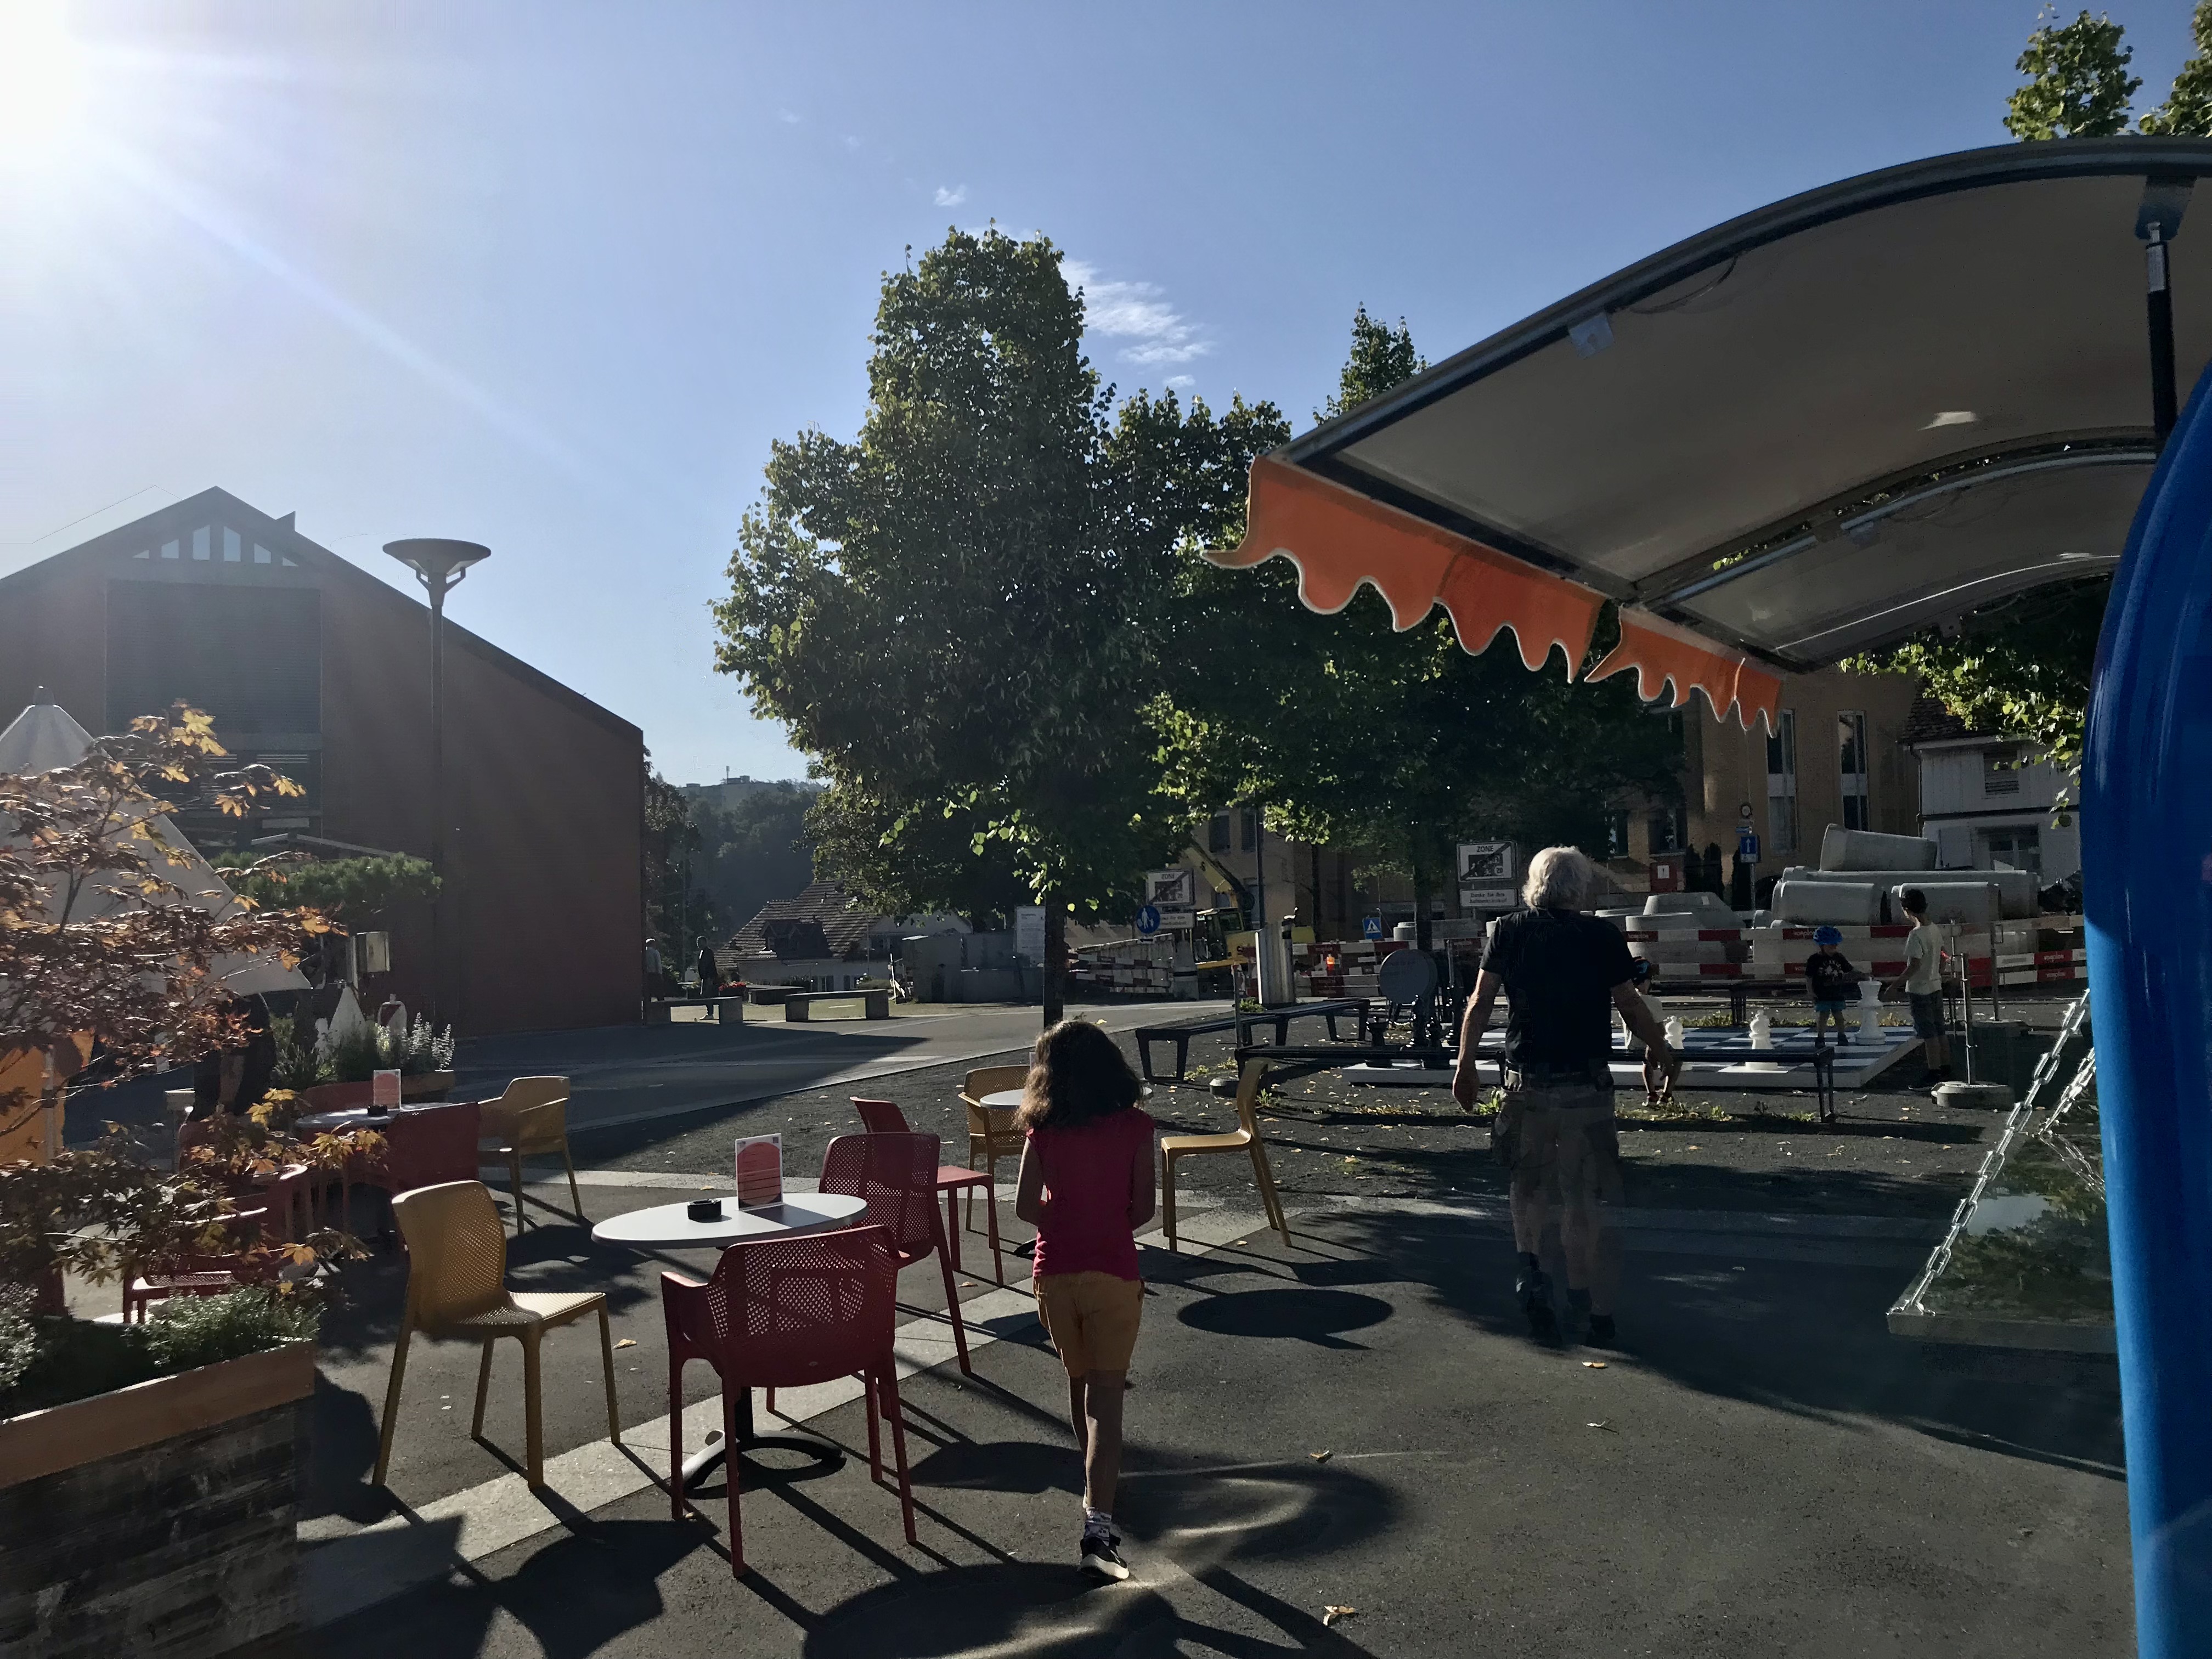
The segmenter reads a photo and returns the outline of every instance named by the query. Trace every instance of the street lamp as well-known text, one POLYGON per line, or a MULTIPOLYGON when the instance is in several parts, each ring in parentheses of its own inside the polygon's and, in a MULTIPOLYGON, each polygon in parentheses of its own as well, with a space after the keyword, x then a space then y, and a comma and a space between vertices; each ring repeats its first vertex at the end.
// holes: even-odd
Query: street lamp
MULTIPOLYGON (((468 568, 490 556, 490 549, 475 543, 442 538, 410 538, 385 544, 384 551, 409 566, 428 594, 431 617, 432 830, 430 860, 434 873, 444 878, 445 805, 443 796, 443 729, 442 709, 443 610, 446 595, 464 579, 468 568)), ((432 903, 432 958, 434 994, 444 1002, 444 966, 439 921, 444 907, 442 888, 432 903)))

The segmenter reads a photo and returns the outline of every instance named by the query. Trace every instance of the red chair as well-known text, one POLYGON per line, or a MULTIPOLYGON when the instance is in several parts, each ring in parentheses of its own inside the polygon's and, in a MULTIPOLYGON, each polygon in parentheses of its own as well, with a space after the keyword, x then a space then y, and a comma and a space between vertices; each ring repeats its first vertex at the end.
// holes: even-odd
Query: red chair
MULTIPOLYGON (((123 1322, 143 1322, 151 1303, 176 1296, 216 1296, 246 1284, 264 1282, 269 1274, 248 1269, 242 1253, 181 1251, 171 1255, 127 1266, 123 1275, 123 1322)), ((269 1221, 270 1212, 265 1207, 236 1211, 223 1218, 223 1227, 243 1242, 260 1234, 269 1221)))
POLYGON ((457 1182, 473 1182, 478 1180, 480 1112, 478 1103, 467 1102, 392 1113, 387 1123, 377 1127, 386 1140, 382 1156, 364 1160, 351 1176, 355 1183, 382 1189, 393 1198, 417 1188, 457 1182))
POLYGON ((917 1543, 893 1348, 896 1278, 902 1261, 888 1227, 872 1225, 828 1233, 744 1242, 726 1248, 705 1285, 671 1272, 660 1277, 668 1341, 672 1515, 680 1522, 684 1514, 682 1373, 688 1360, 707 1360, 720 1378, 732 1577, 744 1574, 739 1489, 740 1410, 749 1431, 751 1388, 799 1387, 858 1374, 866 1385, 872 1477, 883 1484, 878 1413, 890 1421, 906 1539, 917 1543))
POLYGON ((918 1133, 873 1133, 834 1139, 825 1152, 818 1188, 821 1193, 859 1197, 867 1204, 867 1222, 887 1228, 902 1270, 936 1253, 939 1261, 961 1370, 973 1375, 945 1232, 936 1206, 939 1137, 918 1133))
MULTIPOLYGON (((988 1235, 997 1283, 1006 1284, 995 1207, 995 1187, 989 1174, 964 1167, 939 1165, 935 1173, 935 1189, 944 1197, 945 1207, 945 1234, 953 1272, 964 1272, 960 1255, 960 1232, 956 1200, 957 1193, 981 1189, 986 1197, 988 1235)), ((894 1102, 850 1097, 869 1133, 904 1133, 912 1132, 902 1112, 894 1102)), ((972 1202, 968 1213, 972 1223, 972 1202)))

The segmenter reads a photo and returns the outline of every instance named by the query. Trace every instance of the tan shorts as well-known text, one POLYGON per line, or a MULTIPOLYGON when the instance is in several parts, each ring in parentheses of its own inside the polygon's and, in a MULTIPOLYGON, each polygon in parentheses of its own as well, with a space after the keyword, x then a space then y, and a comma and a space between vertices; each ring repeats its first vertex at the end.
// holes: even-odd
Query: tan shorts
POLYGON ((1618 1131, 1612 1093, 1585 1085, 1509 1091, 1500 1110, 1498 1124, 1516 1144, 1511 1161, 1513 1189, 1524 1199, 1550 1193, 1571 1206, 1620 1202, 1623 1192, 1618 1131))
POLYGON ((1095 1270, 1073 1273, 1042 1276, 1034 1280, 1041 1319, 1070 1377, 1081 1377, 1092 1371, 1121 1372, 1128 1369, 1140 1323, 1143 1283, 1095 1270))

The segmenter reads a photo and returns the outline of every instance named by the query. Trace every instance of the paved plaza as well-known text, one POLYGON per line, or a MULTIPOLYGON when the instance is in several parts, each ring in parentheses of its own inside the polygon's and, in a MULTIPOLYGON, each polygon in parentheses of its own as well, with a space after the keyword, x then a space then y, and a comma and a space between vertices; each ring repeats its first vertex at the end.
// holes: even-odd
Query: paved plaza
MULTIPOLYGON (((730 1577, 720 1476, 699 1495, 700 1518, 670 1518, 660 1271, 707 1272, 709 1258, 607 1249, 568 1215, 565 1183, 530 1188, 534 1227, 512 1247, 518 1288, 609 1290, 626 1443, 606 1442, 595 1344, 582 1329, 548 1341, 547 1491, 523 1485, 518 1362, 502 1354, 483 1443, 469 1438, 474 1349, 416 1346, 387 1497, 367 1485, 404 1269, 390 1255, 348 1270, 348 1301, 327 1325, 304 1522, 309 1653, 530 1655, 1377 1654, 2125 1654, 2131 1642, 2117 1388, 2108 1362, 1929 1350, 1889 1337, 1882 1322, 1995 1134, 1990 1114, 1941 1114, 1921 1092, 1844 1096, 1840 1133, 1804 1123, 1805 1099, 1729 1100, 1632 1127, 1620 1348, 1533 1344, 1510 1301, 1511 1243, 1484 1127, 1437 1091, 1354 1091, 1326 1074, 1287 1082, 1265 1115, 1293 1227, 1291 1247, 1265 1229, 1241 1158, 1187 1161, 1184 1254, 1146 1241, 1149 1294, 1128 1405, 1129 1470, 1118 1507, 1136 1577, 1092 1589, 1072 1565, 1079 1513, 1061 1373, 1030 1310, 1021 1257, 996 1285, 980 1227, 962 1238, 974 1377, 956 1370, 934 1262, 903 1275, 900 1335, 921 1546, 903 1543, 895 1492, 870 1486, 858 1390, 824 1385, 777 1402, 848 1455, 827 1463, 772 1450, 743 1461, 747 1577, 730 1577)), ((727 1187, 734 1135, 781 1130, 794 1173, 813 1169, 830 1136, 858 1128, 842 1081, 579 1133, 587 1218, 727 1187)), ((960 1060, 872 1079, 958 1157, 960 1060)), ((1229 1106, 1203 1087, 1227 1047, 1201 1039, 1191 1087, 1158 1090, 1150 1105, 1166 1127, 1222 1127, 1229 1106)), ((686 1444, 720 1423, 708 1371, 687 1378, 686 1444)), ((1000 1214, 1009 1245, 1021 1236, 1003 1168, 1000 1214)))

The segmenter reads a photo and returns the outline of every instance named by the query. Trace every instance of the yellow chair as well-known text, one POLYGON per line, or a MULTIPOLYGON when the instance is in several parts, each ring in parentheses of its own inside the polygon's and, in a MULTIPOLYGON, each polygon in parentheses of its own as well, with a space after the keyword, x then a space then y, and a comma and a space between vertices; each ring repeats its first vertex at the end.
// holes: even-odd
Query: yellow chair
POLYGON ((1226 1133, 1165 1136, 1161 1140, 1164 1227, 1170 1250, 1176 1249, 1176 1215, 1174 1173, 1176 1159, 1189 1156, 1249 1151, 1268 1224, 1279 1231, 1287 1247, 1291 1242, 1256 1119, 1256 1102, 1270 1066, 1265 1060, 1249 1060, 1243 1066, 1235 1103, 1241 1127, 1226 1133))
POLYGON ((527 1224, 522 1197, 524 1158, 558 1152, 567 1170, 574 1212, 580 1222, 584 1218, 565 1127, 565 1112, 570 1091, 569 1079, 560 1076, 537 1076, 514 1079, 500 1098, 483 1103, 479 1111, 483 1150, 506 1159, 510 1171, 517 1234, 527 1224))
MULTIPOLYGON (((1027 1066, 980 1067, 967 1072, 960 1096, 967 1112, 969 1132, 968 1168, 976 1169, 980 1158, 995 1188, 996 1163, 1003 1158, 1020 1158, 1025 1139, 1015 1125, 1013 1110, 985 1107, 981 1102, 988 1094, 1023 1087, 1029 1073, 1027 1066)), ((972 1231, 974 1191, 968 1194, 965 1227, 972 1231)))
POLYGON ((601 1333, 610 1437, 619 1443, 621 1436, 605 1293, 511 1292, 504 1284, 506 1235, 495 1206, 483 1183, 471 1180, 422 1188, 397 1195, 392 1206, 410 1259, 406 1303, 387 1386, 374 1484, 385 1483, 408 1350, 412 1335, 477 1340, 483 1349, 471 1434, 481 1438, 495 1341, 512 1336, 520 1343, 524 1363, 527 1479, 532 1488, 544 1485, 540 1344, 544 1332, 597 1311, 601 1333))

